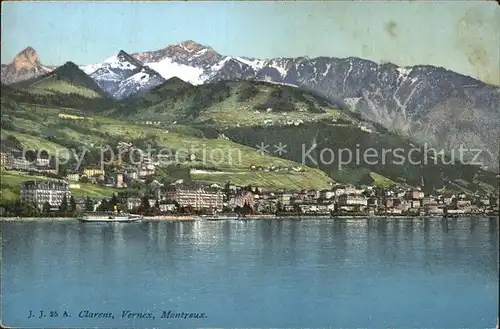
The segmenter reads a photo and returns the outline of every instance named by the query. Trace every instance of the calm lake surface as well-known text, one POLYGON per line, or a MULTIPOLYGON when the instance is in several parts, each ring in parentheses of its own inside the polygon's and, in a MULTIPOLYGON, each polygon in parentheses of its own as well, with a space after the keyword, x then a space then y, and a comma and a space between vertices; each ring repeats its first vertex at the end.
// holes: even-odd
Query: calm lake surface
POLYGON ((205 327, 231 328, 235 327, 260 328, 341 328, 495 328, 498 311, 498 258, 499 236, 498 220, 485 218, 453 219, 400 219, 223 221, 116 223, 82 223, 75 221, 60 221, 2 222, 2 324, 13 327, 91 327, 182 328, 205 327), (161 318, 163 311, 194 313, 201 318, 161 318), (122 317, 123 311, 150 312, 154 319, 122 317), (114 318, 85 318, 85 311, 111 313, 114 318))

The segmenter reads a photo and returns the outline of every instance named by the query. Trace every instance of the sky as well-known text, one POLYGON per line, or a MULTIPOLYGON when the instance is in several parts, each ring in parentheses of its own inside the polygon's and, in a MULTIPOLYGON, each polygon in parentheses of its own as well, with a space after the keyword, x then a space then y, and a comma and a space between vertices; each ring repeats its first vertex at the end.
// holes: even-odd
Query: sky
POLYGON ((20 51, 29 45, 36 49, 44 65, 59 65, 70 60, 80 65, 99 62, 123 49, 128 52, 156 50, 188 39, 211 47, 221 54, 259 58, 309 56, 358 57, 380 62, 391 62, 401 66, 424 64, 441 66, 500 86, 500 6, 494 1, 461 1, 415 2, 386 1, 263 2, 202 1, 160 2, 2 2, 1 33, 1 63, 8 63, 20 51))

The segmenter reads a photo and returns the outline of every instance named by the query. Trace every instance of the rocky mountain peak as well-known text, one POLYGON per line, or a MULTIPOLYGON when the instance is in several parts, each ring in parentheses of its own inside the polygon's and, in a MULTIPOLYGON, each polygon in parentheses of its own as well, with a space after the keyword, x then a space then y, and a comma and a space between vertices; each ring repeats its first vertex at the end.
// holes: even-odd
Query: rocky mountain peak
POLYGON ((41 64, 39 56, 37 52, 34 48, 29 46, 27 47, 16 55, 11 63, 6 65, 2 64, 1 67, 1 84, 11 84, 37 77, 51 71, 53 68, 46 67, 41 64))
POLYGON ((143 64, 139 61, 123 50, 120 50, 117 56, 118 60, 131 63, 137 67, 142 67, 143 64))
POLYGON ((183 41, 173 46, 179 47, 189 52, 195 52, 204 49, 209 47, 207 47, 202 45, 192 40, 185 40, 187 41, 183 41))
POLYGON ((159 50, 134 53, 130 55, 143 63, 158 62, 167 58, 179 64, 189 65, 206 68, 215 64, 223 58, 223 56, 217 53, 212 47, 203 45, 192 40, 186 40, 181 42, 167 45, 166 47, 159 50))
POLYGON ((196 42, 192 40, 188 40, 169 45, 162 50, 170 56, 179 56, 183 58, 187 58, 196 54, 204 53, 208 51, 213 51, 212 47, 205 46, 196 42))
POLYGON ((35 49, 29 46, 23 50, 14 57, 13 64, 16 69, 29 69, 40 65, 40 61, 39 56, 35 49))
POLYGON ((187 40, 179 43, 170 45, 164 48, 164 56, 170 58, 179 63, 184 64, 207 68, 217 63, 224 57, 215 51, 212 47, 203 45, 196 42, 192 40, 187 40))
POLYGON ((179 43, 179 46, 185 47, 186 49, 193 50, 199 50, 202 48, 208 48, 204 46, 195 41, 191 40, 186 40, 179 43))
POLYGON ((121 56, 126 57, 124 56, 129 56, 128 53, 127 53, 123 50, 121 50, 119 51, 117 56, 119 57, 121 56))

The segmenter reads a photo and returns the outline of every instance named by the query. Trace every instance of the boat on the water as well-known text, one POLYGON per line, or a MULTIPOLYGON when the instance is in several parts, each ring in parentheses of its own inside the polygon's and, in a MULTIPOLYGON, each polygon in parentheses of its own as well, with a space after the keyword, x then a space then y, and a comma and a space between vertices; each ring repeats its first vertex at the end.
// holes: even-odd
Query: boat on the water
POLYGON ((135 222, 141 220, 141 216, 128 214, 124 213, 86 213, 82 216, 77 219, 84 222, 135 222))

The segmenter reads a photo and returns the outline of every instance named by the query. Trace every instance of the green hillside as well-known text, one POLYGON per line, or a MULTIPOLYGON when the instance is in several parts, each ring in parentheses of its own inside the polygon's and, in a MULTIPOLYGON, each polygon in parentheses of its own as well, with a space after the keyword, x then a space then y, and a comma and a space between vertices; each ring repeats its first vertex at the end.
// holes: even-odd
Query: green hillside
POLYGON ((495 175, 476 166, 457 163, 452 165, 434 161, 430 156, 422 154, 422 150, 410 151, 416 147, 408 138, 390 133, 384 128, 376 124, 364 122, 354 113, 343 110, 321 97, 294 87, 263 82, 239 81, 226 81, 197 86, 190 86, 177 79, 158 87, 150 93, 137 99, 129 100, 116 109, 116 114, 123 119, 134 121, 154 121, 167 129, 180 124, 196 128, 202 135, 214 138, 222 134, 237 143, 253 147, 262 143, 269 146, 271 152, 280 142, 287 145, 287 151, 282 157, 301 163, 313 143, 317 145, 314 152, 315 162, 306 157, 306 164, 326 172, 333 180, 344 183, 386 186, 397 183, 418 186, 424 184, 424 190, 431 191, 443 188, 453 188, 471 193, 488 191, 496 185, 495 175), (354 159, 348 165, 339 162, 339 150, 351 150, 352 157, 359 151, 359 160, 354 159), (378 155, 378 163, 363 160, 363 156, 374 149, 378 155), (393 149, 406 157, 404 163, 399 163, 393 149), (336 158, 332 160, 327 156, 325 161, 319 161, 323 150, 323 155, 333 153, 336 158), (427 165, 421 166, 416 164, 418 160, 427 165))
POLYGON ((86 74, 75 64, 71 62, 67 62, 67 63, 48 73, 39 77, 25 81, 16 84, 15 87, 20 88, 25 88, 32 91, 36 94, 45 91, 66 94, 74 94, 90 98, 101 98, 105 96, 105 92, 86 74))
MULTIPOLYGON (((117 107, 117 102, 112 99, 105 97, 92 97, 94 91, 89 89, 85 89, 85 92, 73 93, 63 93, 49 90, 35 89, 28 86, 11 86, 1 85, 0 89, 2 96, 2 109, 7 105, 14 108, 20 104, 30 106, 34 104, 40 107, 45 107, 49 109, 56 108, 72 110, 76 109, 80 111, 103 113, 117 107)), ((66 81, 61 81, 62 86, 66 84, 66 81)))
POLYGON ((93 90, 84 87, 78 86, 66 81, 49 78, 48 79, 38 82, 29 87, 33 89, 34 92, 45 91, 62 93, 69 94, 77 94, 85 97, 94 98, 99 98, 103 96, 101 94, 93 90))
MULTIPOLYGON (((137 146, 146 149, 146 145, 150 145, 157 150, 163 149, 178 155, 178 160, 188 173, 186 178, 226 184, 227 180, 237 182, 243 185, 258 184, 265 187, 295 189, 306 187, 315 188, 327 188, 331 179, 320 170, 303 166, 305 171, 296 173, 290 177, 281 172, 266 172, 258 175, 250 170, 250 166, 256 164, 270 168, 274 166, 287 168, 298 167, 297 163, 281 158, 257 154, 254 148, 238 144, 225 139, 203 137, 199 130, 185 126, 173 126, 171 130, 101 116, 75 109, 49 108, 45 105, 12 103, 12 100, 2 99, 2 143, 9 136, 13 136, 24 147, 56 150, 61 153, 70 148, 79 151, 85 148, 90 150, 97 162, 100 158, 99 147, 106 145, 114 146, 119 142, 130 142, 137 146), (209 178, 202 174, 189 174, 191 169, 210 170, 209 178), (188 159, 192 152, 197 158, 193 160, 188 159)), ((166 165, 162 176, 173 179, 180 178, 171 172, 172 167, 166 165)), ((125 168, 128 166, 125 159, 121 165, 125 168)))
POLYGON ((424 190, 431 192, 435 190, 448 187, 470 193, 481 192, 488 192, 496 185, 496 178, 494 173, 482 170, 479 166, 463 164, 456 160, 452 165, 449 157, 434 159, 432 153, 425 155, 425 148, 414 145, 411 141, 395 135, 362 131, 358 127, 351 125, 343 125, 322 121, 297 126, 265 127, 241 127, 224 130, 224 134, 236 142, 246 145, 255 145, 262 142, 269 145, 277 145, 281 142, 287 144, 287 153, 282 155, 288 159, 298 161, 304 160, 307 165, 318 168, 327 173, 333 180, 345 183, 387 186, 392 182, 414 186, 423 186, 424 190))
POLYGON ((330 102, 294 87, 262 82, 240 81, 224 81, 206 85, 190 86, 178 79, 170 79, 164 84, 156 88, 152 92, 138 98, 128 100, 117 109, 116 113, 125 119, 134 120, 146 120, 159 121, 164 124, 169 124, 173 123, 204 126, 208 125, 220 128, 226 128, 234 126, 255 126, 264 125, 268 122, 305 122, 323 119, 338 120, 345 120, 349 122, 360 122, 354 114, 343 111, 330 102))
POLYGON ((146 93, 141 93, 136 96, 132 96, 132 98, 125 101, 127 103, 133 102, 138 103, 142 102, 151 104, 160 102, 166 99, 175 94, 180 94, 181 90, 193 87, 193 85, 180 79, 176 77, 172 77, 164 83, 154 88, 146 93))
POLYGON ((473 193, 495 190, 495 175, 472 165, 434 163, 430 156, 420 153, 418 160, 427 162, 426 166, 416 165, 409 162, 395 163, 396 158, 391 151, 376 163, 356 159, 347 164, 340 164, 338 157, 339 150, 347 149, 362 154, 374 148, 379 154, 385 150, 401 150, 401 154, 408 155, 415 146, 406 138, 390 133, 379 125, 364 122, 355 114, 344 110, 318 96, 294 87, 261 82, 239 81, 227 81, 204 85, 194 86, 175 78, 147 93, 117 103, 106 99, 99 100, 82 97, 77 102, 59 92, 50 97, 20 90, 7 89, 8 93, 2 93, 2 126, 5 136, 15 136, 23 145, 80 149, 85 147, 95 151, 101 144, 114 146, 119 142, 130 142, 135 146, 144 148, 148 145, 157 150, 164 148, 175 154, 184 154, 177 169, 167 165, 161 176, 168 181, 179 177, 223 184, 229 181, 239 184, 291 189, 328 187, 331 181, 361 185, 374 185, 387 187, 393 184, 420 186, 423 180, 425 190, 430 191, 445 188, 473 193), (321 161, 322 150, 331 150, 336 159, 321 161), (258 155, 255 147, 261 144, 268 145, 268 155, 258 155), (279 155, 275 148, 280 142, 288 147, 279 155), (304 154, 314 143, 317 147, 307 158, 304 154), (291 171, 292 166, 304 168, 304 172, 291 171), (282 171, 269 171, 270 167, 279 167, 282 171), (193 161, 187 159, 190 153, 196 155, 193 161), (261 166, 261 170, 249 169, 253 166, 261 166), (223 153, 214 157, 206 155, 223 153), (184 174, 179 176, 179 167, 184 174))

